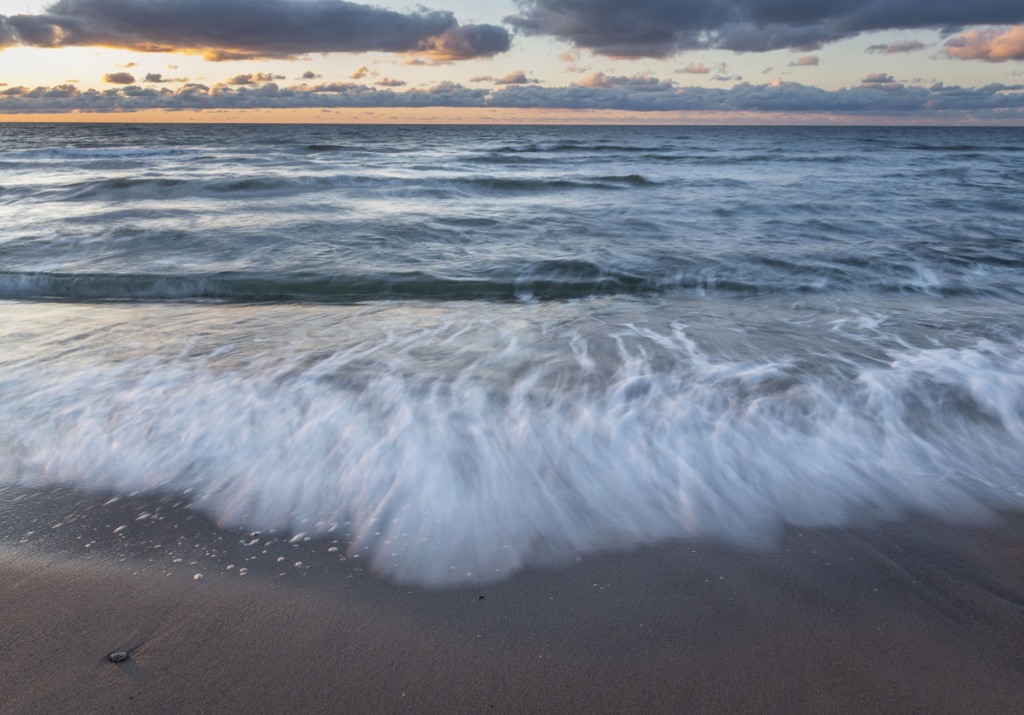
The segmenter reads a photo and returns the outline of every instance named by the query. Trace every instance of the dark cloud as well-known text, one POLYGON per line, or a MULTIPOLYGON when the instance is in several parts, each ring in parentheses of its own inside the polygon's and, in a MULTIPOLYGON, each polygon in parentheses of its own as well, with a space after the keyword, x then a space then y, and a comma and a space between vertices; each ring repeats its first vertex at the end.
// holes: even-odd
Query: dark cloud
POLYGON ((718 48, 743 52, 761 52, 779 49, 813 50, 834 41, 870 31, 893 29, 932 28, 1014 24, 1024 21, 1024 4, 1016 0, 841 0, 832 3, 819 0, 630 0, 629 4, 618 0, 517 0, 520 12, 506 17, 505 22, 525 34, 553 36, 601 54, 619 58, 669 56, 682 51, 701 48, 718 48))
POLYGON ((127 72, 117 72, 115 73, 108 73, 103 76, 102 80, 103 82, 112 84, 129 85, 135 83, 135 77, 131 74, 127 72))
POLYGON ((886 54, 908 53, 916 51, 926 48, 925 44, 918 41, 905 40, 886 44, 880 44, 870 45, 865 51, 869 53, 886 54))
POLYGON ((312 71, 306 70, 302 75, 300 79, 307 80, 317 79, 321 78, 321 75, 316 74, 312 71))
POLYGON ((893 76, 886 73, 870 73, 861 81, 861 88, 865 89, 886 91, 891 92, 900 92, 906 89, 902 83, 897 82, 893 76))
POLYGON ((508 50, 512 41, 504 28, 490 25, 456 25, 438 36, 429 38, 419 43, 416 51, 427 56, 435 62, 448 62, 471 59, 484 56, 491 56, 508 50))
POLYGON ((381 51, 424 54, 440 62, 489 56, 508 50, 511 40, 505 28, 489 25, 459 25, 452 12, 422 9, 405 13, 342 0, 97 0, 58 0, 39 15, 0 16, 0 48, 20 44, 38 47, 105 46, 148 52, 181 52, 201 54, 209 60, 261 58, 289 58, 308 53, 381 51))
POLYGON ((993 84, 975 89, 937 84, 930 87, 906 86, 884 72, 867 76, 860 85, 847 89, 829 90, 788 82, 754 85, 744 82, 725 89, 691 86, 683 87, 645 75, 610 77, 596 73, 577 84, 552 89, 534 84, 510 85, 498 90, 476 89, 449 82, 399 92, 353 83, 295 86, 281 89, 276 83, 236 87, 187 84, 177 89, 133 86, 81 91, 70 84, 50 87, 0 89, 0 113, 130 112, 151 109, 177 110, 301 108, 417 108, 426 107, 487 108, 651 111, 750 112, 798 114, 804 113, 895 117, 903 120, 923 117, 941 120, 998 119, 1018 122, 1024 118, 1024 85, 993 84))

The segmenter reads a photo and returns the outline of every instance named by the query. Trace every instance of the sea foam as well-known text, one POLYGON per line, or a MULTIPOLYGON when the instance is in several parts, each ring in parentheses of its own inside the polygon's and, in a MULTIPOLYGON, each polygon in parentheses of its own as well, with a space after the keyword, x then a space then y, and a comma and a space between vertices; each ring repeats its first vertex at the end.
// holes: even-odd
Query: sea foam
POLYGON ((506 329, 471 322, 355 343, 334 352, 279 346, 228 368, 208 356, 39 364, 28 361, 0 369, 0 413, 3 478, 29 485, 61 485, 119 493, 188 491, 194 505, 226 525, 307 534, 346 534, 350 553, 368 557, 375 571, 397 580, 435 585, 493 579, 546 559, 692 536, 712 536, 750 544, 769 538, 780 525, 840 525, 920 510, 951 518, 978 516, 989 506, 1024 504, 1024 363, 1019 350, 985 342, 964 348, 908 349, 891 353, 884 363, 834 364, 814 375, 790 359, 731 360, 706 354, 678 323, 663 331, 627 325, 601 335, 554 330, 539 344, 506 329), (507 341, 500 349, 480 349, 483 331, 507 341))

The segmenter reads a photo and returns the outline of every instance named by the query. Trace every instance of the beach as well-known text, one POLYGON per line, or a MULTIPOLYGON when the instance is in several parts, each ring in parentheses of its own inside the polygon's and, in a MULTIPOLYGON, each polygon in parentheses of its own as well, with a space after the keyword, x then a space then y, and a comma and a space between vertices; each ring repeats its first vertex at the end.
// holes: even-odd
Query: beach
POLYGON ((1024 711, 1024 243, 1020 242, 1021 128, 484 126, 67 124, 0 125, 0 711, 6 714, 79 712, 628 713, 1007 713, 1024 711))
POLYGON ((529 570, 502 582, 457 588, 410 588, 377 578, 330 538, 290 543, 266 534, 252 547, 250 533, 221 529, 175 500, 138 497, 117 500, 68 492, 4 490, 1 495, 6 526, 0 580, 2 713, 114 712, 565 712, 745 712, 1012 713, 1024 706, 1024 517, 1018 514, 993 515, 983 523, 957 526, 920 516, 852 529, 788 530, 754 551, 701 540, 629 548, 529 570), (107 525, 130 518, 125 537, 111 536, 107 525), (87 550, 81 535, 103 532, 87 550), (127 651, 122 663, 108 662, 110 652, 127 651), (135 521, 139 513, 160 515, 135 521))

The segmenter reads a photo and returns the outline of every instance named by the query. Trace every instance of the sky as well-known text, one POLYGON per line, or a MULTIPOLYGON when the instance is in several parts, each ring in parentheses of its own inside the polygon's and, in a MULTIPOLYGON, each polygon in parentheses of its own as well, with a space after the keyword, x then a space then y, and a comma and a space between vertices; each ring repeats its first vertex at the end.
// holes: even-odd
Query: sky
POLYGON ((1019 0, 545 0, 446 1, 416 5, 393 1, 370 4, 329 0, 0 0, 0 121, 98 121, 465 122, 813 124, 1024 124, 1024 3, 1019 0))

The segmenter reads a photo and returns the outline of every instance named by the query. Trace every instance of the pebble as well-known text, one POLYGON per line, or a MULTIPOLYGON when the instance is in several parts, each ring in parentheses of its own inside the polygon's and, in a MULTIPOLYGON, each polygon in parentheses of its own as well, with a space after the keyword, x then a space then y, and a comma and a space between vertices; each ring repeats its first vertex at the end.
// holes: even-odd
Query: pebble
POLYGON ((247 574, 248 570, 247 568, 240 568, 239 571, 239 576, 243 576, 247 574))
POLYGON ((110 662, 117 663, 127 660, 129 656, 127 652, 116 652, 109 654, 108 658, 110 662))
POLYGON ((194 580, 196 580, 197 581, 202 579, 204 574, 198 573, 194 575, 194 580))

